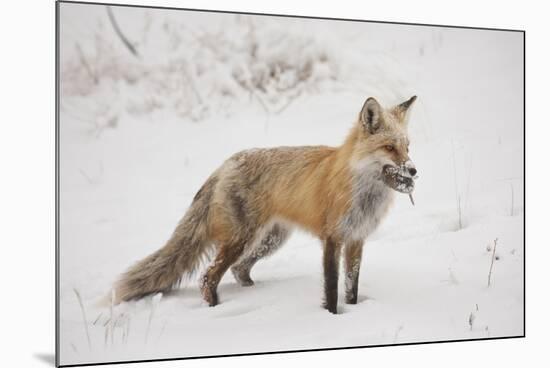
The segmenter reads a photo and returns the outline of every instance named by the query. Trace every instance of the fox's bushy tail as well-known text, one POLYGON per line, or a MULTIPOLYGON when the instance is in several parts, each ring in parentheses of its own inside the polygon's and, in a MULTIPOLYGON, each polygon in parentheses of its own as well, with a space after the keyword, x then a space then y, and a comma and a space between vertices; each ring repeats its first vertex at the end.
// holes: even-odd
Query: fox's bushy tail
POLYGON ((136 299, 159 292, 165 292, 179 285, 183 276, 187 274, 192 274, 200 264, 208 253, 211 244, 208 240, 208 213, 215 185, 217 181, 216 176, 211 176, 196 195, 191 206, 177 227, 165 246, 138 262, 127 270, 114 285, 115 299, 115 304, 125 301, 136 299))

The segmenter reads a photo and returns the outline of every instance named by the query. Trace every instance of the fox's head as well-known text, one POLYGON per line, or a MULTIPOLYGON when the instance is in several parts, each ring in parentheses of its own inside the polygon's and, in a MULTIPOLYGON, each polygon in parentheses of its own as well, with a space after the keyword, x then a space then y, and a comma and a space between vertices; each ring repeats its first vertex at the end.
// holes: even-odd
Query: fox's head
POLYGON ((366 170, 377 173, 382 181, 391 188, 404 193, 411 193, 414 188, 414 181, 417 171, 409 156, 409 143, 407 126, 410 109, 416 99, 416 95, 404 102, 391 108, 383 108, 374 98, 370 97, 366 100, 360 113, 356 128, 357 132, 353 148, 352 159, 352 165, 355 170, 366 170))

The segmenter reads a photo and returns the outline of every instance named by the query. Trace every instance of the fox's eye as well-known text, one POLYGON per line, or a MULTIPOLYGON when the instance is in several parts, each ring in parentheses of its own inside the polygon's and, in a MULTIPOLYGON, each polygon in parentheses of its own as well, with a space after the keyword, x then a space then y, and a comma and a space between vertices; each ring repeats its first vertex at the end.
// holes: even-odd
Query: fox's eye
POLYGON ((394 147, 391 145, 386 145, 385 148, 388 152, 390 152, 394 150, 394 147))

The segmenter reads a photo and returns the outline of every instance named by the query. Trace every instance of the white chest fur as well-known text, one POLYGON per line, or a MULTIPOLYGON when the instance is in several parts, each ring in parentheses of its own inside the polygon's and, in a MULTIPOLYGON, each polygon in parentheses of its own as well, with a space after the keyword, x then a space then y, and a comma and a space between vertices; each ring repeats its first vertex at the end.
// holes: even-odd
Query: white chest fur
POLYGON ((362 241, 376 229, 387 212, 392 202, 393 196, 393 191, 384 184, 377 175, 378 170, 371 170, 363 168, 361 171, 356 171, 353 180, 351 205, 341 224, 341 229, 345 239, 357 241, 362 241))

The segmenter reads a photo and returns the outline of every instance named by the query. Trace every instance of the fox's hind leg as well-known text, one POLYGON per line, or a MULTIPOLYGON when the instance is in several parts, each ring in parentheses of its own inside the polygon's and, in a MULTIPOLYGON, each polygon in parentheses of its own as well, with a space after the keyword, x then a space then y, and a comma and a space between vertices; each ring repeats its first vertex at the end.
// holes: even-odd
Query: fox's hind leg
POLYGON ((290 229, 280 224, 275 223, 272 227, 261 240, 259 244, 255 244, 249 253, 230 268, 237 282, 242 286, 252 286, 254 283, 250 276, 250 271, 257 261, 272 254, 283 245, 290 235, 290 229))
POLYGON ((246 243, 242 241, 237 242, 229 242, 221 244, 218 250, 218 252, 215 258, 201 278, 200 283, 200 288, 203 298, 210 306, 214 306, 218 304, 217 287, 223 276, 229 267, 241 256, 246 243))

